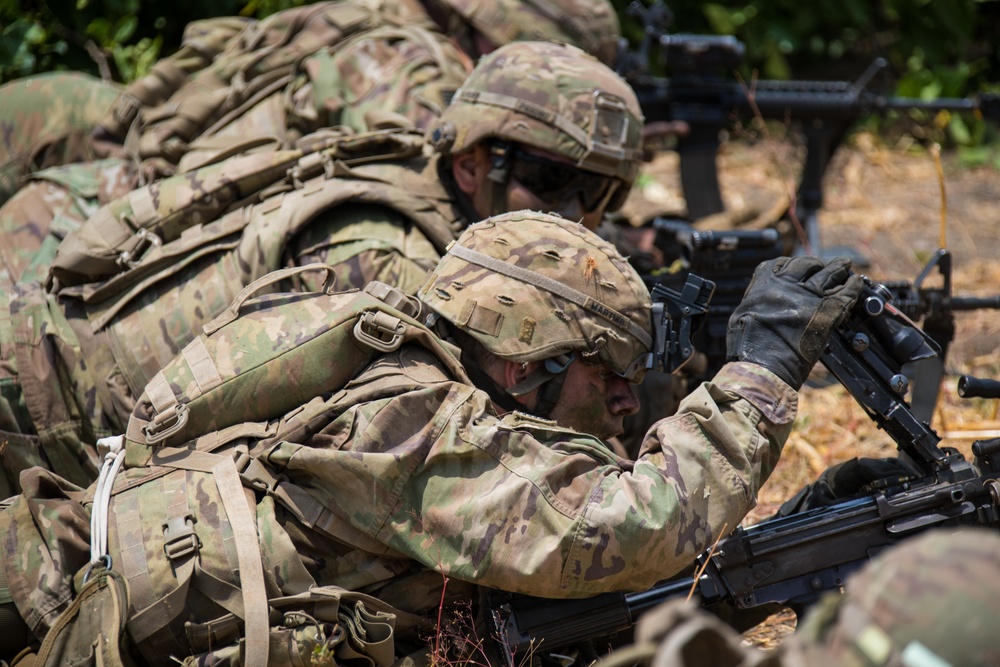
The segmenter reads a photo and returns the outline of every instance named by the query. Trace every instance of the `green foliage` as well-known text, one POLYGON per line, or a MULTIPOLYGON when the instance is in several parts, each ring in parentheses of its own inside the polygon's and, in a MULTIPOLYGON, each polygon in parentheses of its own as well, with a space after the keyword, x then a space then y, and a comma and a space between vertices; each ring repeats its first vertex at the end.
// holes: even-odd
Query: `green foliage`
POLYGON ((41 0, 25 2, 18 0, 0 0, 0 83, 16 78, 53 70, 76 70, 126 83, 145 74, 159 57, 172 52, 179 46, 185 25, 190 21, 213 16, 242 15, 260 18, 290 6, 305 4, 303 0, 130 0, 41 0))
MULTIPOLYGON (((993 46, 1000 22, 1000 0, 810 0, 807 10, 800 0, 717 0, 709 3, 696 0, 669 0, 674 19, 669 32, 734 35, 746 46, 746 61, 740 74, 746 78, 844 80, 857 80, 877 58, 884 58, 889 65, 870 83, 871 88, 886 93, 925 100, 999 91, 1000 55, 993 46)), ((914 114, 882 120, 880 128, 914 128, 919 121, 925 125, 921 139, 940 141, 953 145, 974 145, 992 138, 991 131, 981 120, 951 116, 941 125, 941 118, 926 119, 914 114)), ((612 0, 622 17, 623 29, 632 40, 641 35, 641 29, 628 13, 629 0, 612 0)))
MULTIPOLYGON (((736 35, 746 46, 746 61, 740 74, 745 78, 855 80, 879 56, 890 65, 872 85, 883 91, 914 98, 959 97, 982 91, 1000 92, 1000 54, 992 47, 1000 26, 1000 0, 811 0, 806 10, 800 0, 671 0, 667 4, 674 15, 670 32, 736 35)), ((156 60, 179 47, 185 25, 190 21, 213 16, 238 15, 261 18, 288 7, 306 4, 305 0, 21 0, 0 0, 0 83, 36 73, 55 70, 78 70, 126 83, 144 75, 156 60)), ((972 146, 992 138, 991 130, 980 121, 952 116, 943 125, 928 118, 924 139, 942 140, 955 145, 972 146)), ((612 0, 622 19, 623 33, 637 44, 644 30, 627 12, 631 0, 612 0)), ((912 126, 922 119, 911 117, 891 118, 885 127, 912 126)))

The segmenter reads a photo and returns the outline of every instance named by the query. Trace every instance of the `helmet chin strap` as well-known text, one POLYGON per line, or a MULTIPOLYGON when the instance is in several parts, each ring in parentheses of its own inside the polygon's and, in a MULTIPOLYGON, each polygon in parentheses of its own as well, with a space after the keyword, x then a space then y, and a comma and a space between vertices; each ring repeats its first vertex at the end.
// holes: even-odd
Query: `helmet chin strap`
POLYGON ((515 397, 529 393, 539 387, 538 401, 536 406, 532 411, 521 407, 521 410, 542 418, 547 418, 557 403, 560 397, 568 368, 576 358, 576 354, 570 353, 547 359, 535 372, 517 384, 507 389, 507 393, 515 397))
POLYGON ((490 186, 487 192, 487 198, 486 207, 490 216, 498 215, 509 212, 507 197, 510 174, 510 143, 497 141, 492 143, 489 147, 490 170, 487 176, 490 186))

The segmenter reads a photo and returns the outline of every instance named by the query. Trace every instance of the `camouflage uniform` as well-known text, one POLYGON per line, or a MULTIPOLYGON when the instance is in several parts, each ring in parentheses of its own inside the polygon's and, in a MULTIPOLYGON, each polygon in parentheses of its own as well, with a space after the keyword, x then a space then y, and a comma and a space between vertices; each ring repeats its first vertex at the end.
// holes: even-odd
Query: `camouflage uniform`
MULTIPOLYGON (((63 354, 16 356, 11 345, 0 378, 8 386, 3 400, 12 406, 25 400, 18 388, 31 378, 65 377, 66 381, 50 384, 50 393, 28 398, 30 419, 4 419, 0 409, 0 430, 20 447, 41 423, 50 429, 77 434, 81 459, 97 462, 91 434, 123 429, 134 399, 149 380, 250 282, 284 266, 319 262, 335 267, 338 289, 360 288, 374 279, 414 293, 446 247, 477 214, 451 184, 446 157, 417 142, 415 156, 348 165, 345 160, 330 160, 322 175, 298 181, 291 177, 274 195, 205 223, 193 213, 177 223, 191 227, 138 259, 126 271, 84 284, 64 285, 43 298, 38 308, 67 323, 61 327, 34 325, 33 346, 52 345, 63 354), (49 408, 53 403, 71 406, 54 415, 49 408)), ((622 200, 635 176, 642 122, 634 96, 622 79, 574 47, 522 42, 503 48, 481 63, 465 88, 470 96, 455 100, 442 120, 451 130, 475 122, 475 129, 452 138, 449 148, 498 135, 567 155, 602 178, 615 179, 614 196, 622 200), (535 80, 529 87, 520 82, 520 74, 530 68, 535 80), (608 123, 627 132, 603 133, 608 123), (529 112, 508 108, 519 100, 529 112), (480 94, 495 106, 472 99, 480 94), (612 102, 611 112, 597 105, 612 102)), ((171 214, 169 188, 202 189, 206 185, 187 172, 134 191, 102 209, 63 242, 52 274, 83 233, 106 237, 109 211, 149 200, 145 207, 171 214), (161 186, 156 195, 142 196, 161 186)), ((78 483, 82 478, 51 461, 47 467, 78 483)), ((7 470, 11 490, 17 490, 18 465, 7 470)), ((89 476, 96 472, 93 463, 84 469, 89 476)), ((311 288, 311 276, 301 282, 311 288)))
POLYGON ((738 633, 691 603, 669 602, 644 616, 638 627, 635 648, 599 662, 598 667, 643 664, 683 667, 708 664, 747 667, 884 667, 948 666, 985 667, 1000 664, 1000 639, 996 634, 994 620, 1000 608, 997 585, 1000 580, 1000 537, 987 529, 965 528, 958 531, 938 529, 906 541, 881 554, 847 582, 845 594, 830 593, 805 615, 796 632, 775 651, 763 651, 744 646, 738 633))
MULTIPOLYGON (((107 531, 112 566, 128 583, 133 608, 128 616, 128 635, 147 664, 169 664, 169 657, 231 649, 251 615, 248 601, 250 569, 236 552, 241 526, 234 515, 244 498, 217 490, 209 470, 220 471, 238 450, 253 460, 243 476, 256 518, 246 517, 261 554, 265 597, 280 611, 284 596, 305 595, 316 585, 371 593, 397 615, 396 653, 409 651, 420 644, 412 614, 435 614, 446 575, 449 595, 468 596, 470 583, 553 597, 579 597, 610 590, 640 590, 683 568, 726 527, 736 525, 755 502, 757 490, 773 468, 796 413, 796 392, 760 366, 734 362, 687 398, 678 415, 651 428, 637 461, 620 460, 598 439, 523 413, 498 414, 488 394, 470 383, 450 352, 408 344, 380 356, 341 390, 323 394, 272 422, 224 428, 178 450, 153 451, 151 465, 137 465, 131 435, 125 450, 126 469, 115 482, 107 531)), ((541 359, 570 350, 617 373, 632 373, 649 349, 651 303, 640 279, 614 249, 577 224, 541 214, 515 213, 472 226, 457 241, 421 290, 421 298, 455 326, 483 339, 501 358, 541 359)), ((42 638, 73 597, 73 576, 87 566, 92 487, 82 494, 37 468, 24 476, 25 490, 0 517, 0 532, 5 536, 2 568, 15 603, 35 636, 42 638)), ((293 628, 288 617, 272 627, 272 638, 293 628)))

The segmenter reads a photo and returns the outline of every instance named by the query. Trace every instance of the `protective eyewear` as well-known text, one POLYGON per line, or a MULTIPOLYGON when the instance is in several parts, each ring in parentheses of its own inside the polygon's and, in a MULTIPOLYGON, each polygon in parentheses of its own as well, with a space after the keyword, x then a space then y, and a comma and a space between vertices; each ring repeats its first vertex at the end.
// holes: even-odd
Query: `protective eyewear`
POLYGON ((541 156, 531 154, 519 147, 515 146, 510 149, 509 156, 511 160, 510 175, 546 204, 557 208, 559 204, 577 196, 586 212, 594 212, 605 206, 621 185, 618 179, 586 171, 574 165, 555 161, 541 156))

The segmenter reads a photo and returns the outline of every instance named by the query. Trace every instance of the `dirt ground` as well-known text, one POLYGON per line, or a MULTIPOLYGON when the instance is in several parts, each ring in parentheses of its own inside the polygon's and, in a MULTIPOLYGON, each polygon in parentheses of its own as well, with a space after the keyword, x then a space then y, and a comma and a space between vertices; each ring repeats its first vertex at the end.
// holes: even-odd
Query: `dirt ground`
MULTIPOLYGON (((823 246, 849 245, 871 262, 860 271, 878 280, 914 280, 929 257, 942 245, 942 183, 932 152, 906 145, 888 146, 864 133, 837 151, 824 181, 825 205, 818 218, 823 246)), ((839 383, 821 388, 806 386, 801 393, 799 422, 777 468, 760 493, 759 504, 744 523, 752 524, 770 515, 786 499, 830 465, 855 456, 886 456, 896 451, 893 442, 876 428, 839 383)), ((941 154, 945 206, 944 245, 953 253, 953 295, 986 296, 1000 293, 1000 172, 990 167, 960 167, 954 154, 941 154)), ((958 398, 956 390, 957 377, 965 372, 981 377, 1000 378, 1000 310, 956 313, 957 335, 947 357, 947 373, 933 427, 944 439, 942 444, 957 447, 968 455, 971 444, 976 438, 1000 436, 1000 402, 958 398)), ((719 156, 721 187, 728 214, 696 224, 703 229, 726 228, 736 220, 748 219, 747 226, 759 227, 773 219, 773 211, 787 206, 789 187, 801 161, 801 152, 788 139, 769 139, 753 143, 727 142, 719 156)), ((685 206, 680 191, 676 155, 665 151, 646 167, 639 189, 622 212, 635 224, 657 214, 684 214, 685 206)), ((795 617, 789 610, 745 635, 748 642, 768 649, 794 629, 795 617)))

